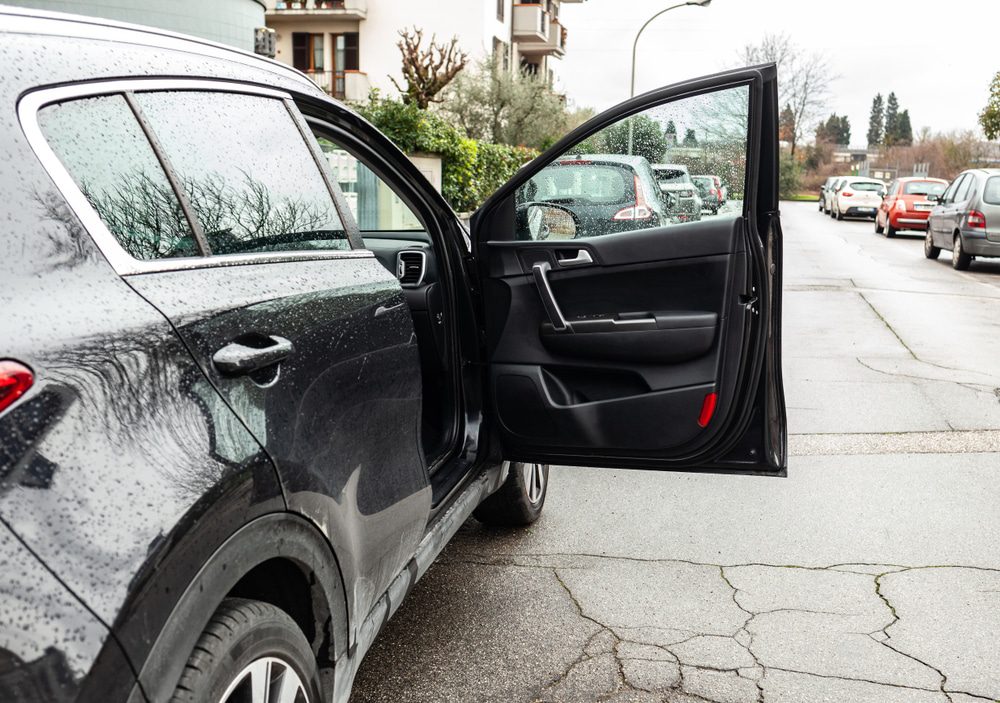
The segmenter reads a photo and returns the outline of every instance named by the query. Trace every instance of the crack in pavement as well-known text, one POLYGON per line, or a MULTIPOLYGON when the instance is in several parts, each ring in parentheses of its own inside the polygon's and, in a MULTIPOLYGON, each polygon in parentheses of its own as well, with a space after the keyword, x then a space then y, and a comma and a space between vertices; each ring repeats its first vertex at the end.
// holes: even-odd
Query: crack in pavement
POLYGON ((532 700, 538 703, 559 702, 558 692, 582 666, 602 657, 612 657, 614 664, 613 685, 591 700, 609 701, 628 693, 649 693, 666 696, 683 694, 695 700, 714 703, 703 691, 689 690, 689 678, 695 671, 728 675, 752 683, 756 690, 755 703, 764 703, 767 672, 771 671, 909 690, 939 693, 949 702, 954 702, 953 694, 986 701, 996 699, 948 687, 948 674, 931 663, 905 651, 892 641, 891 630, 902 618, 883 588, 885 579, 902 573, 931 569, 966 569, 1000 575, 1000 569, 979 566, 941 565, 914 566, 863 562, 846 562, 822 566, 752 563, 722 565, 675 558, 659 559, 586 553, 538 553, 492 557, 484 555, 448 560, 454 563, 532 569, 550 572, 570 601, 578 617, 593 624, 597 629, 583 642, 580 654, 555 677, 539 686, 532 700), (741 601, 741 589, 734 584, 726 570, 751 567, 854 574, 872 579, 875 594, 891 617, 877 630, 861 633, 888 650, 933 672, 939 681, 937 688, 867 678, 815 672, 767 663, 755 649, 755 636, 751 626, 756 617, 784 612, 850 617, 864 614, 830 610, 788 607, 754 610, 741 601), (587 564, 567 565, 550 563, 564 558, 621 561, 649 564, 675 564, 713 568, 728 589, 731 602, 746 617, 731 635, 672 627, 622 625, 605 622, 587 610, 560 572, 588 570, 587 564), (717 666, 690 662, 676 650, 700 637, 730 640, 749 656, 752 665, 717 666), (652 666, 670 663, 676 670, 674 683, 648 688, 642 684, 641 677, 629 671, 629 662, 643 662, 652 666), (670 642, 655 644, 645 639, 630 639, 630 630, 664 631, 676 634, 670 642), (602 636, 610 641, 603 646, 596 646, 602 636))

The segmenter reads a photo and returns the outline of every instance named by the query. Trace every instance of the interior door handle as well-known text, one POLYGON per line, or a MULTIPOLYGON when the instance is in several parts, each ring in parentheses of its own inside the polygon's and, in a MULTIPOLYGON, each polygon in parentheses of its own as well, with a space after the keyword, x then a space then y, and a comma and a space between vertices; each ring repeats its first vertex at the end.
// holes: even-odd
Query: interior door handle
POLYGON ((552 290, 547 275, 552 266, 547 262, 539 262, 532 265, 532 274, 544 308, 554 329, 561 332, 565 331, 572 332, 572 328, 563 315, 552 290))
POLYGON ((293 344, 287 339, 276 336, 270 336, 263 339, 272 343, 265 346, 251 346, 237 342, 230 343, 216 351, 212 358, 213 364, 222 373, 235 376, 248 374, 280 362, 289 356, 294 350, 293 344))
POLYGON ((580 249, 577 253, 575 257, 569 258, 557 258, 557 263, 562 267, 569 267, 594 263, 592 257, 587 249, 580 249))

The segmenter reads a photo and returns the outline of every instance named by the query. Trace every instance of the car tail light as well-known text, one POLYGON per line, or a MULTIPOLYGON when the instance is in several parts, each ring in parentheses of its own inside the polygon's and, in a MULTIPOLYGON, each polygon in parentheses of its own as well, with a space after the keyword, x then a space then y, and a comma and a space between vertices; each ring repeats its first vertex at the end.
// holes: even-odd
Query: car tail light
POLYGON ((907 205, 905 201, 901 200, 897 200, 894 205, 894 208, 901 211, 907 211, 907 205))
POLYGON ((32 371, 24 365, 12 360, 0 360, 0 413, 6 409, 31 388, 34 378, 32 371))
POLYGON ((717 394, 713 392, 705 395, 698 421, 699 426, 703 428, 708 425, 714 413, 717 402, 717 394))
POLYGON ((621 209, 611 218, 615 221, 647 220, 653 217, 653 212, 645 200, 643 193, 642 185, 638 175, 634 175, 635 201, 634 205, 621 209))
POLYGON ((853 193, 848 191, 842 191, 841 195, 844 197, 852 197, 853 195, 853 193))
POLYGON ((969 228, 985 229, 986 225, 986 220, 985 216, 981 211, 973 210, 967 214, 967 224, 969 228))
POLYGON ((718 192, 715 188, 711 188, 709 191, 710 195, 712 195, 714 196, 718 194, 718 192))

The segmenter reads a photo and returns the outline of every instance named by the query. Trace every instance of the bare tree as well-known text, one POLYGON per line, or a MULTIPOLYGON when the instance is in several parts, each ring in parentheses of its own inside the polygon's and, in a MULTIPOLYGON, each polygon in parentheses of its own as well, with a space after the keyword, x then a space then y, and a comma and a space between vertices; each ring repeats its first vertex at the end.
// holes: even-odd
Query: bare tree
POLYGON ((427 48, 422 48, 423 30, 414 28, 413 30, 401 30, 399 34, 401 38, 397 44, 402 56, 402 73, 407 88, 402 88, 394 78, 389 78, 403 96, 403 102, 414 103, 421 109, 425 109, 433 102, 440 102, 437 96, 456 76, 468 63, 468 55, 458 47, 458 38, 454 36, 447 45, 441 45, 436 42, 436 38, 433 34, 427 48))
POLYGON ((738 58, 744 66, 772 62, 777 63, 779 74, 779 104, 790 108, 793 128, 790 132, 790 150, 793 155, 797 145, 804 136, 804 127, 815 123, 826 109, 832 83, 838 78, 832 71, 824 54, 804 51, 790 40, 789 35, 782 34, 766 34, 760 44, 747 44, 739 51, 738 58))

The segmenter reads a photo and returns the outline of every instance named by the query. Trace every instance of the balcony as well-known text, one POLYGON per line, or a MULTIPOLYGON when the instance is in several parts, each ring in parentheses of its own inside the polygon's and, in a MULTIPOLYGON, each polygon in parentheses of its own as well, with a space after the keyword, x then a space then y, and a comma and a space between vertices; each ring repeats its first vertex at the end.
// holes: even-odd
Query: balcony
POLYGON ((306 71, 305 74, 325 92, 338 99, 350 102, 360 102, 369 99, 370 85, 367 74, 359 71, 306 71))
POLYGON ((561 58, 565 55, 565 47, 567 35, 567 29, 560 24, 558 20, 551 20, 549 27, 548 36, 546 40, 541 42, 527 42, 519 43, 518 48, 521 54, 528 56, 550 55, 561 58))
POLYGON ((549 14, 541 4, 514 4, 513 9, 513 39, 520 44, 526 44, 545 43, 549 41, 550 27, 550 19, 549 14))
POLYGON ((312 18, 358 20, 364 20, 367 15, 367 0, 274 0, 274 9, 268 9, 265 14, 268 19, 281 18, 312 18))

